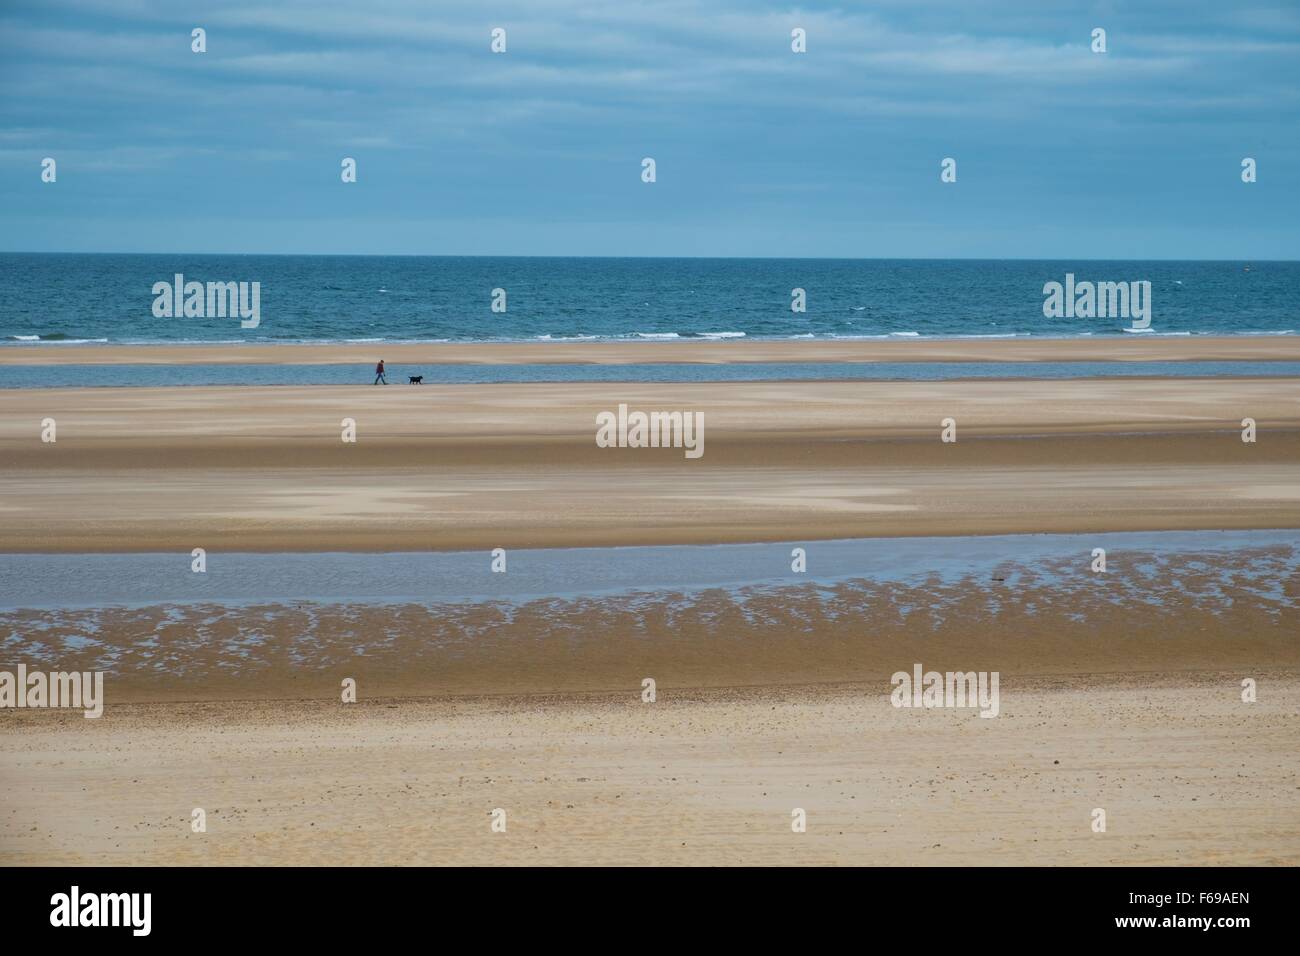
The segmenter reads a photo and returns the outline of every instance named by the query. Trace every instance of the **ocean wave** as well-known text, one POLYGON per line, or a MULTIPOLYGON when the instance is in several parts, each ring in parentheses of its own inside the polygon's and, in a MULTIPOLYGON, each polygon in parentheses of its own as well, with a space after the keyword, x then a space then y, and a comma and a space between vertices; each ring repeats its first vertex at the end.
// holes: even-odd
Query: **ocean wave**
POLYGON ((109 338, 71 338, 62 333, 55 333, 47 336, 33 335, 14 335, 8 336, 9 340, 15 343, 59 345, 80 344, 100 344, 109 342, 109 338))
POLYGON ((894 333, 860 334, 847 334, 831 333, 828 338, 838 341, 862 341, 887 340, 894 336, 894 333))
POLYGON ((356 338, 319 337, 296 337, 274 338, 264 336, 214 339, 200 338, 159 338, 138 336, 85 338, 71 338, 60 332, 48 335, 12 334, 0 336, 0 348, 36 348, 61 345, 106 344, 113 346, 281 346, 359 344, 412 345, 451 344, 470 346, 482 344, 522 344, 530 342, 559 342, 720 341, 743 338, 747 341, 819 340, 824 341, 880 341, 920 338, 936 342, 990 339, 1028 338, 1043 341, 1119 336, 1123 334, 1163 337, 1285 337, 1300 334, 1298 329, 1232 330, 1167 330, 1121 328, 1092 331, 1023 331, 1007 333, 980 333, 903 331, 867 333, 805 332, 784 334, 778 332, 744 333, 736 331, 708 332, 640 332, 620 334, 595 334, 512 336, 467 336, 454 338, 378 337, 356 338))
MULTIPOLYGON (((57 342, 72 341, 74 338, 63 332, 51 332, 53 333, 35 334, 17 334, 9 336, 10 340, 25 342, 57 342)), ((75 341, 101 341, 97 339, 93 340, 83 339, 78 339, 75 341)))
POLYGON ((127 338, 115 341, 113 345, 130 346, 144 346, 175 345, 179 346, 250 345, 249 341, 242 339, 154 339, 127 338))
MULTIPOLYGON (((907 338, 924 337, 917 331, 896 331, 895 332, 866 334, 841 334, 837 333, 829 335, 831 339, 848 341, 861 340, 885 340, 903 337, 907 338)), ((954 339, 959 336, 946 336, 954 339)))

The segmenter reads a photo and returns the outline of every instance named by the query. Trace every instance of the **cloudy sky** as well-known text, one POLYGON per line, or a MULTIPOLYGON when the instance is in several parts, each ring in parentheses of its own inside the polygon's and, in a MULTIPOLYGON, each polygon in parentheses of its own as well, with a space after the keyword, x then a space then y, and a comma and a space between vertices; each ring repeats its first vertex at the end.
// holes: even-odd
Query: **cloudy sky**
POLYGON ((0 11, 0 250, 571 255, 1297 259, 1300 251, 1300 7, 1294 0, 1235 0, 1231 3, 906 0, 793 5, 755 0, 564 0, 441 2, 426 0, 228 0, 204 4, 154 0, 3 0, 0 11), (357 159, 358 183, 340 182, 340 159, 357 159), (1256 158, 1259 182, 1242 184, 1239 164, 1256 158), (957 183, 939 182, 944 157, 957 159, 957 183), (489 51, 493 27, 507 30, 507 53, 489 51), (57 183, 41 183, 41 160, 57 159, 57 183), (207 30, 207 53, 190 52, 193 27, 207 30), (791 53, 790 32, 806 29, 808 53, 791 53), (641 182, 641 159, 656 159, 658 182, 641 182), (1107 54, 1089 49, 1095 27, 1107 29, 1107 54))

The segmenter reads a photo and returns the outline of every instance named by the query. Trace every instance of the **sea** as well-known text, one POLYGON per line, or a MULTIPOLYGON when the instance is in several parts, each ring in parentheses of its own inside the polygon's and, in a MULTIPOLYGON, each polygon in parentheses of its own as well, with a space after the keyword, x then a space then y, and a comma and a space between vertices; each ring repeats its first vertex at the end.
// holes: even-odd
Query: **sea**
POLYGON ((83 343, 384 343, 532 341, 1066 337, 1093 336, 1295 335, 1300 328, 1300 262, 742 259, 318 256, 0 253, 0 347, 27 348, 83 343), (1130 318, 1045 318, 1045 283, 1065 283, 1069 273, 1079 282, 1150 282, 1151 328, 1135 333, 1130 318), (260 283, 258 327, 242 328, 237 318, 154 316, 155 283, 173 283, 177 274, 187 281, 260 283), (807 311, 791 311, 795 289, 803 290, 807 311))

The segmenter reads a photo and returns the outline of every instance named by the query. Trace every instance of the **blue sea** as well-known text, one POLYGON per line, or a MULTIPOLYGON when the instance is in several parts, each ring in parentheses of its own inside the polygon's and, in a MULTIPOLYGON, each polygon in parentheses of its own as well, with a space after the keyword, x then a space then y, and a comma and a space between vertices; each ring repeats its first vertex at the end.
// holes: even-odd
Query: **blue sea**
POLYGON ((842 338, 1127 336, 1128 319, 1045 318, 1043 285, 1073 273, 1078 281, 1151 282, 1151 335, 1295 334, 1300 328, 1300 262, 1267 262, 534 258, 56 254, 1 254, 0 259, 0 343, 9 347, 56 347, 59 343, 304 342, 386 342, 842 338), (178 272, 189 282, 260 282, 260 325, 246 330, 232 318, 157 318, 153 313, 154 283, 171 281, 178 272), (791 292, 797 287, 806 290, 806 313, 791 312, 791 292), (505 312, 492 312, 492 289, 505 289, 505 312))

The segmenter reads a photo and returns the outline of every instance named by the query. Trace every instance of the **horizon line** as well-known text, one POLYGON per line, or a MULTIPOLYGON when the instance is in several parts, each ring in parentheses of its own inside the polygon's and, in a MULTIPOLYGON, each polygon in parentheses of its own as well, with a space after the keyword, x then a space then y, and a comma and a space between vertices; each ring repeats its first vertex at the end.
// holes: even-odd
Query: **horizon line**
POLYGON ((1061 257, 1041 258, 1015 256, 1005 257, 981 257, 967 256, 945 257, 821 256, 744 256, 594 255, 484 254, 412 253, 313 253, 277 252, 113 251, 23 250, 0 250, 0 255, 135 256, 212 256, 358 258, 518 259, 597 259, 620 260, 707 261, 835 261, 858 262, 1183 262, 1206 263, 1260 263, 1287 264, 1300 263, 1300 259, 1243 258, 1239 259, 1156 257, 1152 258, 1133 258, 1061 257))

